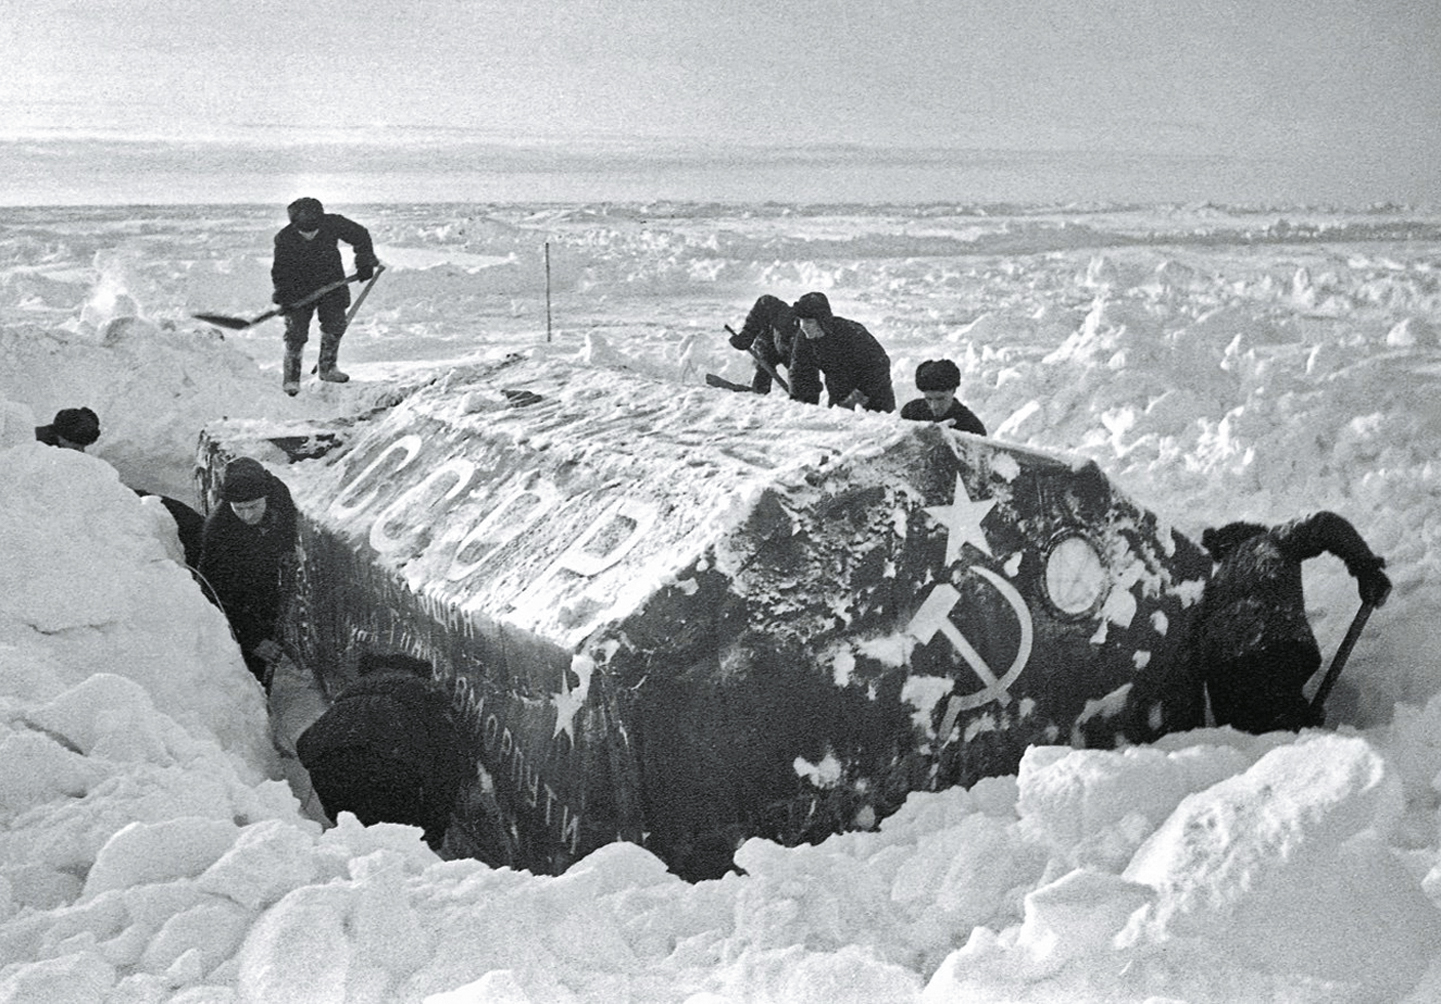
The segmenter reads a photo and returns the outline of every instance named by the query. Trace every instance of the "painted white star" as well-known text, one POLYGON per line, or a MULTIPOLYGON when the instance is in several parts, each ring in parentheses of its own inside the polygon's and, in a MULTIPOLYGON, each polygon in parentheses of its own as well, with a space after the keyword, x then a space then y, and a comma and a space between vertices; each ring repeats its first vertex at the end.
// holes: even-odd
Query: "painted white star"
POLYGON ((576 672, 580 685, 572 690, 568 684, 568 674, 562 674, 562 690, 551 695, 553 705, 556 709, 557 715, 553 738, 557 737, 564 731, 569 737, 573 744, 575 740, 574 725, 575 715, 583 706, 588 696, 589 685, 594 666, 588 657, 578 656, 572 659, 572 670, 576 672))
POLYGON ((557 715, 553 738, 557 737, 563 732, 568 734, 573 744, 575 740, 574 729, 574 717, 584 703, 585 694, 578 691, 567 688, 560 693, 552 694, 552 702, 555 706, 557 715))
POLYGON ((953 504, 944 506, 925 507, 925 511, 948 531, 946 555, 946 565, 952 564, 959 559, 964 544, 969 542, 989 557, 993 555, 981 526, 982 521, 997 504, 994 499, 975 502, 971 500, 962 480, 957 474, 953 504))

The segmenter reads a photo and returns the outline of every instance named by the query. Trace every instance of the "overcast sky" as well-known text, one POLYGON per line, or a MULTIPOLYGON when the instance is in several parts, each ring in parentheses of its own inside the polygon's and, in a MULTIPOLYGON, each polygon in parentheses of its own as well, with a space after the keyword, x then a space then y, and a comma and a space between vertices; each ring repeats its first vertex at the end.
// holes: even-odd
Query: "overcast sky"
POLYGON ((1441 4, 1434 0, 1037 0, 628 0, 305 0, 74 0, 0 0, 0 137, 56 129, 118 129, 126 134, 192 137, 239 131, 282 138, 321 128, 380 136, 380 127, 476 130, 515 137, 679 137, 748 141, 768 145, 825 141, 879 145, 1217 155, 1276 159, 1354 179, 1357 192, 1436 197, 1441 156, 1441 4))

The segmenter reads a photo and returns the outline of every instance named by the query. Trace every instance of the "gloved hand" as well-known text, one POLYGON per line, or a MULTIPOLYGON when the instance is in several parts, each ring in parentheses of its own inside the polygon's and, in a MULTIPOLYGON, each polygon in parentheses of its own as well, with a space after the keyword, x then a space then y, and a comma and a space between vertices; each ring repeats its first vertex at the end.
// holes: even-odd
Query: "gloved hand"
POLYGON ((281 291, 277 290, 272 293, 271 301, 277 305, 283 305, 287 302, 281 291))
POLYGON ((1352 573, 1356 578, 1361 602, 1378 608, 1384 604, 1392 588, 1389 578, 1384 572, 1385 560, 1376 556, 1372 561, 1363 566, 1352 569, 1352 573))
POLYGON ((733 348, 742 351, 748 351, 753 343, 753 337, 748 337, 742 333, 733 331, 729 338, 729 342, 733 348))
POLYGON ((374 263, 357 263, 356 268, 356 277, 358 281, 365 282, 373 278, 375 268, 374 263))

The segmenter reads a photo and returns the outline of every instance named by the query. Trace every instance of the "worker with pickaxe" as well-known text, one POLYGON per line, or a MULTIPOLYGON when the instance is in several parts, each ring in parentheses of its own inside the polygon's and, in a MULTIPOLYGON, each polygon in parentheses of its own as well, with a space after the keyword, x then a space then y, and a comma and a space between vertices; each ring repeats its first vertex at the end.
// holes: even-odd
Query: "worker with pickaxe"
POLYGON ((1351 523, 1335 513, 1322 511, 1273 528, 1241 521, 1203 532, 1202 545, 1218 563, 1208 582, 1192 628, 1191 661, 1208 694, 1215 723, 1257 734, 1323 724, 1325 699, 1371 610, 1383 604, 1392 589, 1383 558, 1374 554, 1351 523), (1326 552, 1340 557, 1357 582, 1362 606, 1332 666, 1311 703, 1304 698, 1303 689, 1322 662, 1318 643, 1306 616, 1301 563, 1326 552))

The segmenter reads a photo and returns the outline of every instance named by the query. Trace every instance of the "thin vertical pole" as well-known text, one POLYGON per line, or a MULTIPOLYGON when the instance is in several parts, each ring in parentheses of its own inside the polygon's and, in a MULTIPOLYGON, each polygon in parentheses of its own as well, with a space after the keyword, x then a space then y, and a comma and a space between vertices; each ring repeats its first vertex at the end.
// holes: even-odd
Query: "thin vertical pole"
POLYGON ((544 245, 545 267, 547 342, 552 342, 551 286, 550 248, 548 240, 544 245))

